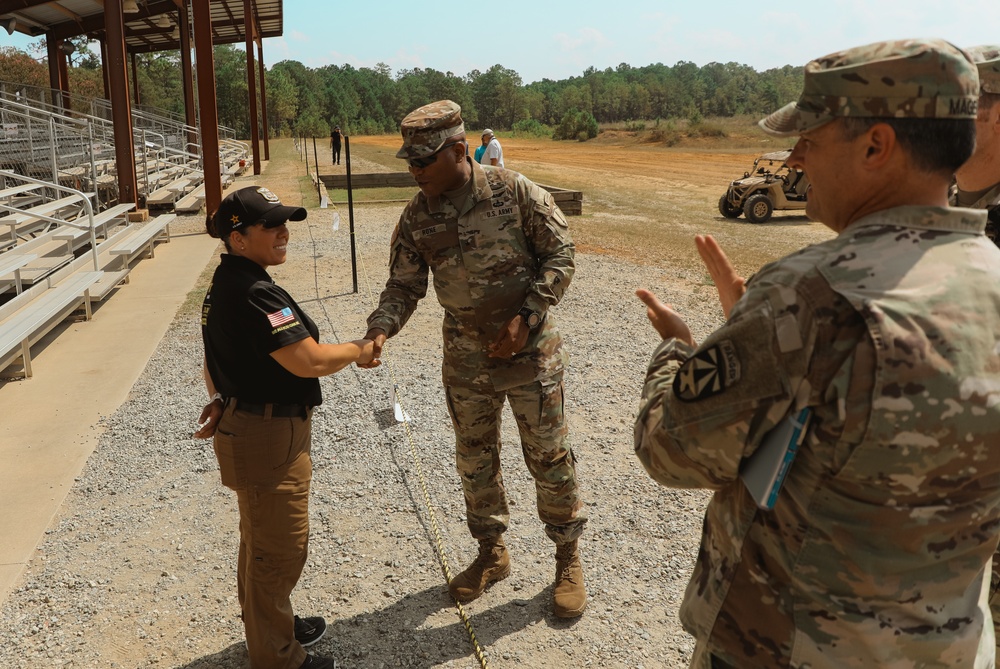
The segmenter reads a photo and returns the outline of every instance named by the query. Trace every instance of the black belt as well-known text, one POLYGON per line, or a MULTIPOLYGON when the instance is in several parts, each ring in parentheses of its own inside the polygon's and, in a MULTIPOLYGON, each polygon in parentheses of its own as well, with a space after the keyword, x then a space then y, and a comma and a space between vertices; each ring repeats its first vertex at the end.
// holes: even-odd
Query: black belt
POLYGON ((236 410, 243 411, 260 416, 265 416, 269 407, 271 417, 306 417, 309 407, 301 404, 276 404, 272 403, 260 404, 237 399, 233 399, 236 410))

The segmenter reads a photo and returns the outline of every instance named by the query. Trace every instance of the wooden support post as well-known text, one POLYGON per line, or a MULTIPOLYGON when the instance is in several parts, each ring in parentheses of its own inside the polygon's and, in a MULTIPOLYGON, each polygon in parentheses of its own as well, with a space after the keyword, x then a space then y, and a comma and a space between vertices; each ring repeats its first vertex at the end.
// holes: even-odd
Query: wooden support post
POLYGON ((51 98, 49 102, 54 106, 59 106, 62 104, 61 87, 61 81, 59 69, 60 53, 59 48, 60 40, 53 38, 49 35, 46 41, 49 76, 49 84, 51 91, 51 98))
POLYGON ((251 141, 253 149, 253 175, 260 175, 261 171, 260 148, 258 125, 257 93, 256 86, 256 70, 254 66, 254 56, 253 43, 254 33, 253 0, 244 0, 244 14, 246 41, 247 75, 249 102, 251 141))
POLYGON ((136 53, 130 53, 130 60, 132 72, 132 89, 134 102, 137 106, 141 104, 140 91, 138 80, 137 59, 136 53))
POLYGON ((104 98, 110 100, 110 88, 108 64, 109 60, 106 40, 103 32, 99 38, 101 58, 104 98))
POLYGON ((70 89, 68 76, 69 64, 69 57, 62 48, 66 41, 60 40, 57 47, 58 59, 59 81, 59 88, 61 92, 61 105, 65 113, 71 112, 71 100, 69 94, 70 89))
POLYGON ((266 92, 265 69, 263 61, 262 46, 262 40, 258 37, 257 41, 258 51, 258 62, 260 85, 260 90, 261 108, 264 151, 264 160, 269 160, 269 135, 268 116, 266 98, 266 92))
POLYGON ((218 116, 216 98, 214 60, 212 35, 211 8, 209 2, 193 2, 193 8, 196 60, 197 58, 197 80, 201 128, 206 211, 211 214, 219 207, 222 198, 221 173, 221 165, 219 150, 218 116))
MULTIPOLYGON (((178 13, 178 25, 180 32, 180 42, 183 89, 185 108, 185 121, 188 126, 195 128, 197 124, 196 103, 193 84, 194 79, 193 72, 193 64, 191 55, 190 18, 187 3, 183 3, 178 13)), ((185 149, 192 152, 197 152, 198 139, 196 132, 192 131, 187 136, 185 149)))
POLYGON ((138 203, 138 199, 134 144, 131 119, 131 107, 129 97, 124 30, 124 20, 122 11, 121 0, 105 0, 105 23, 109 59, 108 64, 109 80, 111 91, 112 120, 114 125, 116 162, 119 193, 118 199, 120 203, 138 203))

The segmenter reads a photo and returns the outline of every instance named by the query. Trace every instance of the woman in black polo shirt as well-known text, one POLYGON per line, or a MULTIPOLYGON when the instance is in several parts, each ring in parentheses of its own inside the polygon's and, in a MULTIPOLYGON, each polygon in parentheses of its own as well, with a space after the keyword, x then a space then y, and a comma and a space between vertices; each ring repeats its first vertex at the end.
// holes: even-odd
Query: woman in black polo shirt
POLYGON ((247 187, 228 195, 207 221, 208 234, 222 239, 226 248, 204 300, 201 323, 205 350, 204 375, 211 402, 203 410, 195 438, 213 438, 223 484, 236 492, 240 514, 238 589, 251 667, 257 669, 333 668, 334 660, 308 655, 302 647, 317 642, 327 627, 322 617, 302 618, 293 615, 289 597, 306 561, 308 542, 308 496, 312 470, 310 447, 312 409, 322 401, 318 377, 336 372, 352 363, 370 364, 373 356, 372 341, 362 340, 341 344, 320 344, 317 327, 285 290, 276 285, 265 269, 285 262, 289 232, 285 222, 304 220, 306 209, 284 206, 267 188, 247 187))

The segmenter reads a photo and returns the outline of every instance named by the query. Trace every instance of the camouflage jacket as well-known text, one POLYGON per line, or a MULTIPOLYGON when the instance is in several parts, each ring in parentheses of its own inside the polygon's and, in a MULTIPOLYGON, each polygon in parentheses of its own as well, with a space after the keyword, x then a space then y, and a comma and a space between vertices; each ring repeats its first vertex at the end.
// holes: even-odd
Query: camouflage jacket
POLYGON ((859 220, 835 238, 769 264, 757 274, 725 324, 696 349, 670 338, 657 348, 649 366, 635 429, 636 454, 652 477, 666 486, 713 488, 696 565, 680 611, 684 627, 698 639, 697 667, 709 667, 708 652, 736 667, 854 668, 993 667, 993 634, 986 602, 989 560, 997 546, 1000 511, 1000 251, 983 236, 985 213, 966 209, 898 207, 859 220), (742 463, 757 450, 763 435, 791 411, 812 406, 813 418, 773 510, 760 511, 737 476, 742 463))
MULTIPOLYGON (((1000 247, 1000 182, 990 189, 974 203, 969 206, 974 209, 986 209, 988 213, 988 220, 986 226, 986 236, 1000 247)), ((990 602, 994 625, 994 635, 1000 644, 1000 550, 994 556, 992 567, 992 573, 990 587, 990 602)), ((950 194, 950 204, 954 207, 957 203, 957 185, 953 184, 950 194)), ((998 646, 997 656, 1000 660, 1000 646, 998 646)))
POLYGON ((472 193, 460 212, 445 197, 429 199, 419 192, 404 210, 391 240, 390 275, 377 308, 368 318, 369 328, 380 328, 392 337, 402 328, 427 290, 428 270, 432 271, 436 295, 445 312, 443 326, 443 378, 446 385, 502 390, 530 383, 563 371, 567 360, 556 324, 548 308, 558 303, 574 274, 574 247, 565 217, 548 192, 514 171, 484 167, 472 161, 472 193), (525 305, 544 316, 542 323, 531 333, 524 349, 509 360, 488 358, 488 350, 502 328, 525 305))
MULTIPOLYGON (((986 236, 1000 247, 1000 182, 991 188, 973 204, 969 205, 969 208, 976 209, 984 209, 988 211, 988 219, 986 227, 986 236)), ((957 206, 957 186, 953 184, 950 193, 949 201, 952 206, 957 206)))

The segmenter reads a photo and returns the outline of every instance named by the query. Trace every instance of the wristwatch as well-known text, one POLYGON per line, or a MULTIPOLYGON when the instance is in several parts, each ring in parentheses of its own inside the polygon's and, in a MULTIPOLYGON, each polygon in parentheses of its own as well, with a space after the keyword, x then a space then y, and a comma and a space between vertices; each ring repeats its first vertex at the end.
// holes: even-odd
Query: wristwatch
POLYGON ((541 322, 541 316, 536 312, 527 307, 523 307, 518 313, 521 315, 530 331, 536 329, 541 322))
POLYGON ((216 393, 211 396, 210 399, 209 404, 213 403, 217 400, 221 401, 221 402, 225 403, 225 401, 221 393, 216 392, 216 393))

